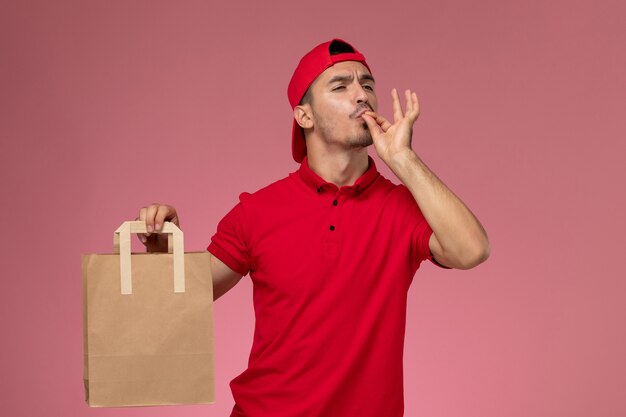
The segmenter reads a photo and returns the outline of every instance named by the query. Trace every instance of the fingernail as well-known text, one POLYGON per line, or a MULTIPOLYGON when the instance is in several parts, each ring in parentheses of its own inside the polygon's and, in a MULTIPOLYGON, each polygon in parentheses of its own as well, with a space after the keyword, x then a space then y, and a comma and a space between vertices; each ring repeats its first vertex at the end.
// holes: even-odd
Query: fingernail
POLYGON ((147 228, 147 232, 150 233, 153 231, 153 227, 150 225, 148 225, 147 228))
POLYGON ((146 243, 147 239, 145 236, 140 236, 140 240, 144 243, 146 243))
POLYGON ((155 224, 155 229, 156 231, 160 230, 161 226, 160 224, 155 224))

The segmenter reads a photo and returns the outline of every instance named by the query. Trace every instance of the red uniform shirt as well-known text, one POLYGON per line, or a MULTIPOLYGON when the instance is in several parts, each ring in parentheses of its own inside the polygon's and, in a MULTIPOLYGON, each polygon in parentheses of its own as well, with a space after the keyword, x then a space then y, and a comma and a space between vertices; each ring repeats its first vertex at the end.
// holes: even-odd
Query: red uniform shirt
POLYGON ((432 232, 407 187, 393 183, 381 176, 370 157, 368 170, 351 186, 338 187, 325 181, 310 169, 305 158, 299 170, 253 194, 242 193, 238 204, 220 222, 208 250, 232 269, 244 275, 249 273, 253 283, 253 298, 256 320, 254 337, 248 368, 230 383, 236 405, 231 416, 242 417, 398 417, 403 415, 403 352, 406 312, 407 291, 420 262, 431 257, 428 244, 432 232))

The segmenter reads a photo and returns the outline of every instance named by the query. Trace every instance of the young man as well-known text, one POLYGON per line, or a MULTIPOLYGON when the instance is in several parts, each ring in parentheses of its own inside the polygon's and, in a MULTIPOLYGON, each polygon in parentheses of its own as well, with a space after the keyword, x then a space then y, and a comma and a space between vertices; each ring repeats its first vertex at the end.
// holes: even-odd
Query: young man
MULTIPOLYGON (((404 92, 404 110, 398 93, 393 89, 393 123, 377 113, 375 82, 363 55, 344 41, 336 39, 319 45, 302 58, 289 83, 288 95, 294 114, 292 149, 294 159, 302 164, 296 172, 252 194, 242 193, 239 202, 221 221, 208 249, 211 253, 215 299, 223 294, 249 273, 253 282, 256 325, 248 369, 231 382, 235 405, 231 416, 242 417, 335 417, 398 417, 403 415, 403 382, 402 369, 407 291, 420 262, 428 259, 443 267, 469 269, 487 259, 490 249, 485 231, 467 207, 428 169, 411 147, 412 127, 420 112, 416 93, 404 92), (366 149, 372 143, 380 158, 397 176, 404 185, 395 185, 380 175, 366 149)), ((176 210, 171 206, 155 204, 140 210, 140 219, 145 220, 149 231, 158 230, 164 221, 178 222, 176 210)), ((140 237, 150 251, 165 251, 167 241, 153 234, 140 237)))

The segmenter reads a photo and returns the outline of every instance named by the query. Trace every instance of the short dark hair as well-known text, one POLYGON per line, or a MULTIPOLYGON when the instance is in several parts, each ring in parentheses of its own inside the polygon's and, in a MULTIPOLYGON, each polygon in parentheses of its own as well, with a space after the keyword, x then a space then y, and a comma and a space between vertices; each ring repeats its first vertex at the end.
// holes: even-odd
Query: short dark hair
MULTIPOLYGON (((336 55, 346 53, 354 53, 355 51, 352 46, 346 43, 339 40, 335 40, 330 43, 329 47, 329 51, 330 55, 336 55)), ((300 101, 299 105, 311 104, 313 99, 310 86, 309 87, 300 101)))

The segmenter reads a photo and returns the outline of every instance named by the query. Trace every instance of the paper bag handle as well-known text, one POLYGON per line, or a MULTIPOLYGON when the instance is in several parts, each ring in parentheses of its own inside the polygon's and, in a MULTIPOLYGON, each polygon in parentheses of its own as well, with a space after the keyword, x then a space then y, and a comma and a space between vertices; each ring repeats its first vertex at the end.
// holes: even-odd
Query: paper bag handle
MULTIPOLYGON (((121 291, 122 295, 132 294, 131 263, 131 246, 130 235, 138 233, 147 233, 146 226, 144 221, 126 221, 114 233, 114 253, 120 253, 121 291)), ((170 222, 164 222, 162 229, 158 233, 164 233, 171 234, 171 238, 168 239, 168 246, 173 255, 174 289, 175 293, 185 293, 184 258, 184 251, 183 232, 174 224, 170 222)))

